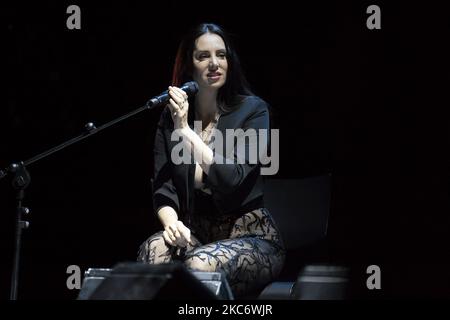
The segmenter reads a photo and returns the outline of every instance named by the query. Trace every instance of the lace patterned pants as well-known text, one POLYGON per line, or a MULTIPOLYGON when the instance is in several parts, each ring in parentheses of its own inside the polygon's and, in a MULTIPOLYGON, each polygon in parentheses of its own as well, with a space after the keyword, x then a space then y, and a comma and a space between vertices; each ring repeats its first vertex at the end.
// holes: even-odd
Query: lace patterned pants
POLYGON ((172 247, 166 243, 162 235, 162 231, 158 232, 145 241, 140 247, 138 255, 138 261, 152 264, 167 263, 176 259, 184 261, 185 265, 191 270, 212 272, 220 271, 224 272, 226 276, 234 295, 238 298, 246 295, 258 293, 266 285, 275 279, 282 269, 285 257, 285 251, 277 228, 268 210, 264 208, 260 208, 245 214, 238 218, 225 216, 209 218, 205 216, 194 218, 189 227, 192 233, 191 237, 193 244, 184 249, 172 247))

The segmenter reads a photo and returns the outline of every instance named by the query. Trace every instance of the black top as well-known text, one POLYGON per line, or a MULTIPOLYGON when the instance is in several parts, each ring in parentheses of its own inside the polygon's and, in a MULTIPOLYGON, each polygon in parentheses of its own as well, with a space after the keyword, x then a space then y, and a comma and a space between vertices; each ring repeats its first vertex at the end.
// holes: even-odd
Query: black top
MULTIPOLYGON (((226 153, 226 129, 255 129, 257 134, 259 129, 267 129, 267 148, 269 144, 270 131, 268 103, 255 96, 245 96, 233 111, 222 114, 218 121, 216 129, 222 131, 224 151, 218 153, 226 156, 234 163, 213 163, 210 167, 209 174, 204 177, 205 186, 210 189, 212 193, 211 198, 218 214, 241 214, 263 206, 263 178, 260 174, 259 156, 256 164, 250 159, 248 150, 257 146, 250 144, 252 139, 245 139, 243 134, 235 141, 234 153, 226 153), (238 139, 245 140, 245 160, 237 162, 238 151, 236 145, 238 139)), ((194 211, 194 201, 195 197, 194 180, 195 164, 193 158, 191 164, 173 164, 170 156, 173 148, 179 141, 171 141, 171 134, 174 128, 169 109, 165 108, 161 115, 157 128, 154 147, 154 164, 153 203, 155 211, 162 206, 170 206, 183 216, 190 216, 194 211)), ((190 106, 188 121, 190 127, 194 130, 194 108, 190 106)), ((258 134, 256 140, 259 144, 258 134)))

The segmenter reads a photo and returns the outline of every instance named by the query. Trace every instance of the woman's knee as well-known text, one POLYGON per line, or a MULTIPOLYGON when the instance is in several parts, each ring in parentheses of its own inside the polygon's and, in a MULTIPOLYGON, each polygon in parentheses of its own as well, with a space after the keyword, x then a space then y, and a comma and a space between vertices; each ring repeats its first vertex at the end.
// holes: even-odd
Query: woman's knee
POLYGON ((217 262, 214 258, 202 253, 201 253, 193 255, 189 255, 184 261, 185 264, 187 268, 197 271, 210 272, 215 272, 217 268, 218 263, 217 262))
POLYGON ((163 237, 163 230, 154 234, 143 242, 139 248, 137 260, 141 262, 146 262, 153 263, 156 257, 160 256, 164 252, 169 250, 169 246, 166 243, 163 237))

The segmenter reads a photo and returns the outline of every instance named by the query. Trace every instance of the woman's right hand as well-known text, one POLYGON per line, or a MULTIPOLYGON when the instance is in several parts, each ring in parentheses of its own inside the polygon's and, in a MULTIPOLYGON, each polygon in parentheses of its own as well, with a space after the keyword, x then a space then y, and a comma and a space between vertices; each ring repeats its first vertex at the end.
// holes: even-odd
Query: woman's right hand
POLYGON ((182 247, 186 247, 188 243, 192 245, 191 238, 191 233, 190 229, 185 226, 182 221, 178 220, 176 222, 165 226, 163 234, 164 239, 169 245, 173 246, 182 247))

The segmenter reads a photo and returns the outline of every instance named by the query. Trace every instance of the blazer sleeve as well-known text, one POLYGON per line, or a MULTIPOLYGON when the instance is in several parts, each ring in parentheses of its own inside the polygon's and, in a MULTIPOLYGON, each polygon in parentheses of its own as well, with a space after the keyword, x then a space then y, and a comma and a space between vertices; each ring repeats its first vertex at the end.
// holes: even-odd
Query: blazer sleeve
POLYGON ((257 155, 257 161, 250 157, 251 152, 258 152, 264 155, 269 144, 270 131, 269 110, 267 103, 256 97, 249 106, 244 107, 244 112, 247 112, 247 117, 242 128, 244 133, 238 134, 234 144, 234 150, 225 156, 220 163, 214 162, 210 167, 209 173, 206 177, 205 185, 213 190, 218 191, 224 194, 229 194, 235 192, 242 186, 246 185, 246 180, 251 181, 255 176, 260 174, 260 157, 257 155), (263 150, 259 149, 258 145, 260 138, 259 133, 264 133, 259 129, 266 129, 265 139, 261 145, 263 150), (241 151, 237 148, 238 143, 245 147, 245 153, 241 151), (248 137, 257 135, 253 140, 248 137), (226 158, 231 163, 227 163, 226 158))
POLYGON ((164 109, 159 120, 157 127, 154 144, 154 168, 153 191, 153 203, 155 214, 159 208, 163 206, 169 206, 173 208, 179 213, 179 200, 177 192, 172 180, 172 173, 171 162, 169 161, 170 157, 164 134, 166 128, 168 124, 167 117, 168 113, 165 111, 168 109, 164 109))

